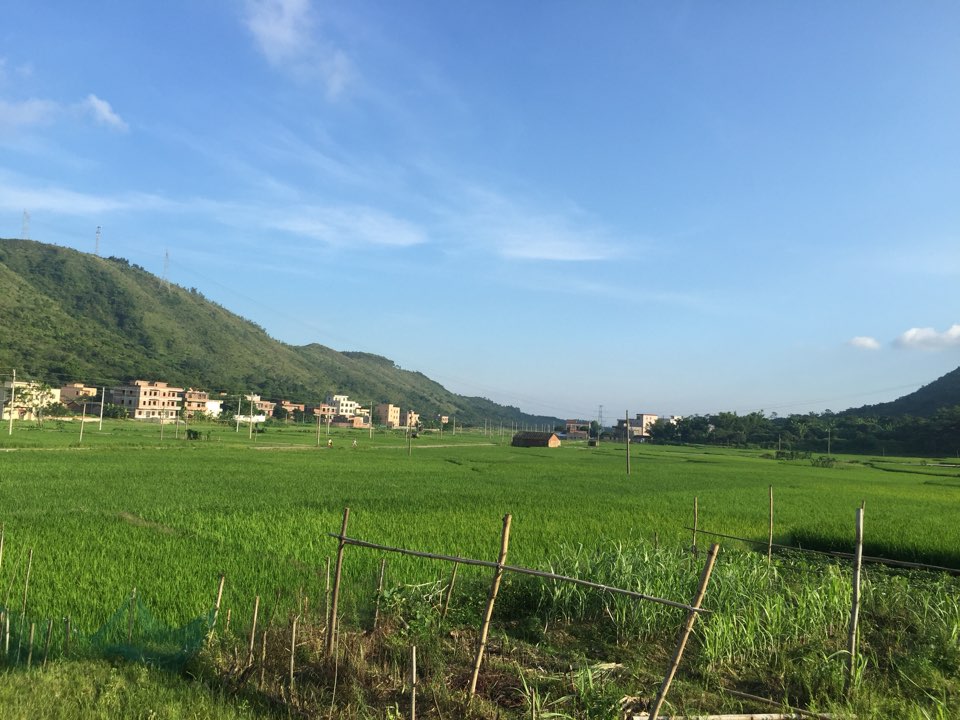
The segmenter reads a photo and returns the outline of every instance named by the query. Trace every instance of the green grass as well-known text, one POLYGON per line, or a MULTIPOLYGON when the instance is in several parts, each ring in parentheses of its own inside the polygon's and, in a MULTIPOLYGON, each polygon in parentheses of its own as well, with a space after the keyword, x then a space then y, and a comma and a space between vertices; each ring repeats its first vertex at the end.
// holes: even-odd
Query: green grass
MULTIPOLYGON (((764 540, 767 535, 769 485, 775 493, 775 542, 852 550, 856 508, 866 502, 866 553, 959 566, 960 528, 951 515, 957 499, 949 469, 889 458, 844 458, 832 469, 765 459, 757 452, 634 445, 631 476, 625 475, 624 446, 567 444, 559 450, 510 448, 498 435, 423 435, 408 448, 402 434, 335 431, 331 450, 323 427, 319 449, 315 427, 275 426, 258 436, 210 424, 210 441, 188 442, 155 425, 115 422, 87 426, 80 446, 78 424, 48 422, 42 430, 19 426, 12 436, 1 436, 0 504, 5 540, 0 586, 2 604, 19 614, 29 548, 34 550, 26 614, 38 624, 70 614, 76 628, 91 633, 127 602, 131 589, 161 619, 175 626, 203 614, 213 602, 220 572, 228 576, 222 606, 232 612, 234 627, 245 627, 258 594, 263 621, 283 624, 295 610, 321 621, 326 560, 334 554, 343 507, 351 507, 348 535, 384 544, 495 560, 503 514, 513 514, 509 563, 558 571, 688 601, 699 567, 688 551, 694 497, 698 499, 700 529, 764 540)), ((834 697, 850 590, 847 566, 779 559, 775 568, 737 542, 726 541, 707 604, 719 611, 700 631, 689 667, 709 686, 712 677, 733 673, 796 699, 834 697)), ((870 673, 895 694, 920 698, 909 682, 930 682, 943 693, 955 693, 958 681, 950 650, 960 633, 954 580, 909 594, 921 580, 872 568, 867 573, 864 638, 870 673), (883 639, 891 627, 901 634, 892 645, 883 639)), ((497 621, 520 623, 529 637, 540 637, 536 627, 585 622, 615 649, 638 641, 668 648, 680 622, 676 613, 536 583, 508 581, 497 621)), ((345 562, 345 605, 349 624, 366 620, 380 554, 349 547, 345 562)), ((429 561, 390 556, 389 587, 446 582, 450 568, 429 561)), ((488 572, 461 568, 454 619, 474 625, 488 572)), ((869 708, 890 701, 882 694, 869 708)))

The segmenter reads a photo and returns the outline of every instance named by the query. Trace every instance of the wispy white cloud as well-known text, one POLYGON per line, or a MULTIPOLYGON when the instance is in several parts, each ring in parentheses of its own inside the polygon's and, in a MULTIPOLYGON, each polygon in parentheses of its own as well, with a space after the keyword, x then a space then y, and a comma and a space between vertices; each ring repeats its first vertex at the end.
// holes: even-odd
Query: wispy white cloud
POLYGON ((56 101, 34 98, 18 101, 7 101, 0 99, 0 132, 3 128, 16 129, 52 125, 61 118, 79 115, 93 118, 97 123, 116 130, 125 131, 129 129, 127 123, 113 110, 110 103, 90 93, 84 100, 67 107, 56 101))
POLYGON ((97 215, 108 212, 130 210, 142 211, 179 208, 177 203, 157 195, 138 193, 129 193, 121 195, 100 195, 80 192, 70 189, 50 185, 40 186, 16 176, 0 173, 0 209, 18 211, 27 208, 32 212, 47 212, 65 215, 82 216, 97 215))
POLYGON ((847 343, 851 346, 860 349, 874 351, 880 349, 881 345, 879 341, 872 337, 866 336, 857 336, 850 339, 847 343))
POLYGON ((335 47, 318 32, 318 20, 309 0, 247 0, 244 21, 253 38, 258 49, 272 66, 308 80, 318 76, 324 84, 328 98, 335 99, 341 95, 355 74, 353 63, 342 49, 335 47))
POLYGON ((81 111, 90 115, 94 118, 97 123, 110 127, 113 129, 126 132, 129 128, 127 124, 113 109, 110 103, 100 98, 93 94, 89 94, 86 99, 79 104, 81 111))
POLYGON ((941 350, 960 346, 960 324, 955 324, 943 332, 938 332, 932 328, 911 328, 898 337, 894 344, 903 348, 929 350, 941 350))
POLYGON ((449 207, 441 211, 450 227, 448 234, 476 250, 491 252, 507 260, 532 261, 538 260, 568 262, 608 260, 617 257, 621 252, 618 244, 611 239, 601 224, 578 209, 561 207, 551 212, 544 212, 532 206, 530 200, 509 198, 500 192, 477 186, 459 187, 455 182, 447 183, 449 207))
POLYGON ((342 206, 338 207, 309 207, 292 210, 292 218, 272 223, 276 228, 321 241, 327 244, 341 246, 372 245, 381 246, 408 247, 427 243, 427 234, 423 229, 412 223, 374 208, 363 206, 342 206))
POLYGON ((0 132, 4 128, 13 129, 37 126, 48 125, 54 122, 61 111, 60 105, 52 101, 40 99, 32 99, 10 102, 0 99, 0 132))

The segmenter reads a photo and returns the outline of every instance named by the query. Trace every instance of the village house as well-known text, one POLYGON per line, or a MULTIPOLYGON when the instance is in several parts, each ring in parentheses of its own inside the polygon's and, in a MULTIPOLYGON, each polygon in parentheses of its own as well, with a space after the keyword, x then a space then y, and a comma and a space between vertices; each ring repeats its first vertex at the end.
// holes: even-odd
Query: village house
POLYGON ((49 388, 39 383, 31 381, 18 381, 14 382, 7 380, 0 387, 0 403, 3 409, 2 418, 9 420, 12 412, 14 420, 36 420, 35 410, 59 403, 61 399, 59 388, 49 388))
POLYGON ((320 405, 312 407, 308 407, 307 410, 312 413, 315 417, 319 418, 319 421, 324 423, 328 422, 332 422, 336 414, 335 409, 332 405, 325 403, 321 403, 320 405))
POLYGON ((207 414, 207 404, 209 401, 209 393, 205 391, 189 388, 183 394, 183 409, 187 418, 191 418, 195 417, 197 413, 207 414))
POLYGON ((418 427, 420 418, 419 413, 411 410, 401 411, 400 418, 400 426, 410 429, 418 427))
POLYGON ((134 419, 163 421, 176 419, 181 409, 184 388, 169 386, 166 382, 156 381, 136 380, 132 384, 108 388, 106 400, 125 409, 129 417, 134 419))
POLYGON ((565 422, 565 436, 569 439, 587 439, 589 435, 590 422, 577 419, 567 419, 565 422))
POLYGON ((522 431, 514 434, 510 445, 516 447, 543 447, 556 448, 561 446, 561 442, 559 438, 555 433, 547 432, 522 431))
MULTIPOLYGON (((659 419, 659 415, 644 413, 638 413, 635 418, 629 420, 629 437, 631 442, 643 442, 650 437, 649 429, 659 419)), ((615 437, 622 440, 627 437, 627 418, 619 419, 614 430, 615 437)))
POLYGON ((60 388, 60 401, 66 405, 70 405, 79 400, 80 403, 84 402, 86 398, 95 398, 98 393, 98 388, 86 386, 81 383, 74 383, 65 385, 60 388))
POLYGON ((376 414, 376 419, 379 424, 391 428, 395 428, 400 426, 400 407, 387 403, 383 403, 376 406, 375 410, 376 414))

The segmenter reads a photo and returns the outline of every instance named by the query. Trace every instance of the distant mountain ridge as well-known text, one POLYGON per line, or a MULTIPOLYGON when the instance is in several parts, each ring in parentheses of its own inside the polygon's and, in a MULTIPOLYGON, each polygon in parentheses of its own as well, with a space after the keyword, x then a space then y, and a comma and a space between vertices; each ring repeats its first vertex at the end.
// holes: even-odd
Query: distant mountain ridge
POLYGON ((932 382, 909 394, 889 402, 855 408, 845 411, 845 414, 879 417, 900 417, 905 416, 930 417, 941 409, 960 405, 960 366, 932 382))
POLYGON ((296 347, 273 339, 259 326, 206 299, 201 293, 170 284, 122 258, 104 258, 63 247, 27 240, 0 239, 0 330, 5 338, 0 347, 0 368, 17 368, 19 376, 57 383, 115 384, 137 378, 158 380, 215 391, 260 393, 269 399, 313 403, 334 392, 346 393, 363 404, 388 402, 418 411, 426 420, 437 414, 456 416, 458 422, 482 424, 485 420, 533 424, 558 422, 558 418, 526 414, 516 407, 500 405, 484 398, 455 395, 421 373, 401 369, 387 358, 364 352, 339 352, 317 343, 296 347))

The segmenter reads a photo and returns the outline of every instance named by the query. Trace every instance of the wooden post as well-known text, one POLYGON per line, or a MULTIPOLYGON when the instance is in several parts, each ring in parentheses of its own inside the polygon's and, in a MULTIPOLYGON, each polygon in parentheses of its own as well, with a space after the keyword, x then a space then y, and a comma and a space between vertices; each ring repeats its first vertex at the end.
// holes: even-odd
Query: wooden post
MULTIPOLYGON (((689 611, 669 668, 656 698, 649 712, 649 717, 654 720, 658 715, 680 663, 685 646, 692 631, 698 613, 692 610, 689 611)), ((696 594, 691 604, 693 608, 700 608, 720 546, 715 542, 709 549, 696 594)))
POLYGON ((262 691, 265 677, 266 659, 267 637, 268 629, 265 628, 261 638, 260 668, 258 690, 262 691))
POLYGON ((247 667, 251 666, 253 662, 254 648, 258 619, 260 599, 258 594, 255 599, 252 622, 252 625, 249 638, 248 649, 247 667))
POLYGON ((47 628, 42 665, 44 668, 47 663, 49 652, 52 636, 53 620, 49 618, 47 628))
POLYGON ((411 647, 411 687, 410 710, 410 716, 411 720, 416 720, 416 710, 417 680, 417 666, 416 647, 415 645, 411 647))
POLYGON ((291 701, 293 699, 295 688, 295 682, 294 678, 295 670, 295 656, 296 644, 297 628, 300 616, 294 616, 291 632, 290 658, 289 665, 289 689, 291 701))
POLYGON ((386 562, 386 558, 385 557, 381 559, 376 595, 375 609, 372 626, 372 630, 375 631, 378 625, 380 612, 380 606, 385 576, 386 562))
POLYGON ((10 632, 10 616, 8 611, 4 615, 4 655, 5 659, 9 660, 10 632))
POLYGON ((232 613, 232 608, 228 607, 227 609, 224 630, 225 634, 229 633, 230 626, 232 613))
POLYGON ((698 553, 697 541, 698 523, 698 497, 695 495, 693 506, 693 519, 692 542, 691 552, 696 556, 698 553))
POLYGON ((27 650, 27 670, 29 670, 31 665, 33 665, 33 633, 36 628, 36 623, 30 623, 30 634, 29 647, 27 650))
POLYGON ((0 569, 2 569, 3 552, 4 546, 5 528, 5 524, 0 524, 0 569))
POLYGON ((626 473, 629 477, 631 473, 630 456, 630 432, 629 411, 625 411, 625 418, 626 462, 626 473))
POLYGON ((451 574, 451 578, 448 587, 441 615, 441 621, 443 621, 447 614, 456 580, 459 563, 455 562, 451 574))
POLYGON ((503 566, 506 560, 509 544, 509 538, 511 519, 511 514, 506 514, 503 519, 503 526, 500 553, 490 589, 475 660, 469 690, 469 696, 475 695, 478 677, 485 649, 495 602, 503 574, 503 566))
POLYGON ((860 597, 860 587, 862 556, 863 530, 863 518, 864 510, 862 506, 856 513, 856 545, 855 549, 852 588, 852 595, 848 642, 847 674, 845 682, 844 694, 848 694, 853 690, 858 646, 858 628, 860 597))
POLYGON ((64 657, 68 657, 70 652, 72 628, 71 618, 69 615, 64 618, 65 629, 64 642, 64 657))
POLYGON ((32 665, 32 660, 33 650, 35 631, 35 623, 30 623, 30 630, 28 644, 27 669, 29 670, 32 665))
POLYGON ((774 501, 773 486, 769 485, 769 521, 768 544, 768 566, 772 561, 772 553, 774 524, 774 501))
POLYGON ((225 580, 225 574, 221 573, 215 602, 213 618, 212 620, 208 638, 212 638, 213 633, 218 619, 222 598, 225 580))
POLYGON ((132 643, 134 625, 136 608, 136 589, 135 586, 132 590, 130 598, 128 624, 128 632, 127 641, 128 645, 132 643))
POLYGON ((326 559, 325 586, 324 593, 324 618, 326 622, 329 616, 330 592, 330 584, 331 576, 330 572, 331 568, 331 561, 329 555, 326 559))
POLYGON ((19 663, 21 651, 26 609, 30 576, 32 567, 33 548, 30 548, 28 556, 28 563, 26 572, 20 620, 18 628, 17 663, 19 663))
POLYGON ((326 655, 332 657, 337 627, 337 617, 339 596, 344 550, 346 545, 344 541, 349 517, 349 508, 344 508, 340 537, 334 575, 334 579, 327 630, 326 647, 326 655))

